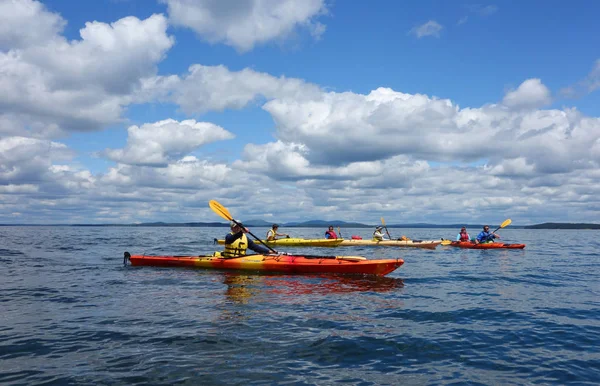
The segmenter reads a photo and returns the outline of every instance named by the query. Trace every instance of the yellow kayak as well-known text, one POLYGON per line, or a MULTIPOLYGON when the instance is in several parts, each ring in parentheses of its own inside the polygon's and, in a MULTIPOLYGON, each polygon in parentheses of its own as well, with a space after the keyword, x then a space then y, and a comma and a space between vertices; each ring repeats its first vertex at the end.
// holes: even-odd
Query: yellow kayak
MULTIPOLYGON (((341 239, 313 239, 291 238, 283 238, 270 241, 262 240, 262 242, 270 246, 295 246, 318 247, 335 247, 339 245, 345 240, 341 239)), ((215 239, 215 242, 221 245, 225 245, 225 240, 219 240, 215 239)), ((259 243, 258 241, 254 241, 255 243, 259 243)))
POLYGON ((412 247, 421 248, 434 249, 441 244, 442 240, 384 240, 380 241, 370 240, 366 240, 344 239, 338 246, 383 246, 406 247, 412 247))

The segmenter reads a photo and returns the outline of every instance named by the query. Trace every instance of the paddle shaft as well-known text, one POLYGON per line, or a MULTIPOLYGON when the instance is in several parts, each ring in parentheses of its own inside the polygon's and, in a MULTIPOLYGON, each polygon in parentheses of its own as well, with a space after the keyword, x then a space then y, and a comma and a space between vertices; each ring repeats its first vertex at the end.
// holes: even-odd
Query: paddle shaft
POLYGON ((386 225, 383 217, 381 217, 381 221, 383 225, 390 240, 393 238, 391 236, 386 225))

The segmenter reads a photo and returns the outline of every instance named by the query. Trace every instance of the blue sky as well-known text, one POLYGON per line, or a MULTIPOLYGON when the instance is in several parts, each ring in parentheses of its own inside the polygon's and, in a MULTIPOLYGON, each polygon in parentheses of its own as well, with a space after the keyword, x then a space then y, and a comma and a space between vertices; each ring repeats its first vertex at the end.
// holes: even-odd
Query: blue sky
POLYGON ((382 215, 391 223, 428 222, 438 223, 477 222, 499 223, 508 218, 521 225, 543 222, 596 222, 600 211, 598 178, 600 174, 600 27, 594 18, 600 8, 595 2, 569 4, 557 1, 499 2, 399 1, 353 2, 314 0, 142 0, 66 1, 0 0, 0 169, 0 223, 80 223, 185 222, 218 220, 206 204, 215 198, 239 217, 281 222, 319 218, 377 223, 382 215))

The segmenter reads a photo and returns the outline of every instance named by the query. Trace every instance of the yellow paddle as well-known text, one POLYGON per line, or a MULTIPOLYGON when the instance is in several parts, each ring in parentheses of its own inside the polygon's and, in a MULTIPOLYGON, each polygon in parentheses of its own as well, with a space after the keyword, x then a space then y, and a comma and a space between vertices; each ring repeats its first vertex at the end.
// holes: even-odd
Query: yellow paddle
POLYGON ((499 227, 495 229, 492 233, 495 233, 496 231, 509 225, 513 222, 512 221, 511 219, 506 219, 499 227))
POLYGON ((383 217, 381 217, 381 220, 382 224, 386 230, 386 232, 390 240, 392 240, 391 236, 388 230, 383 217))
POLYGON ((341 234, 341 231, 339 226, 337 227, 338 231, 338 235, 339 233, 340 238, 343 238, 341 234))
MULTIPOLYGON (((214 200, 209 200, 209 207, 217 214, 221 217, 229 221, 233 222, 240 227, 243 227, 243 225, 236 221, 231 215, 228 210, 224 207, 218 202, 214 200)), ((258 241, 274 253, 278 253, 266 244, 260 239, 249 231, 247 232, 252 236, 258 241)))

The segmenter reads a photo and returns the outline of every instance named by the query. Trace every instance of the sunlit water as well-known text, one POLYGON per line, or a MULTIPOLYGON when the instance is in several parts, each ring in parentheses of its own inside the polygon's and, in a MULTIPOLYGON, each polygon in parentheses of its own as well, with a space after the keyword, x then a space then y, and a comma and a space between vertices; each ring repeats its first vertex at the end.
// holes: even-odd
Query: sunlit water
MULTIPOLYGON (((600 232, 502 229, 503 241, 528 244, 525 250, 466 250, 441 246, 434 250, 383 247, 289 248, 284 251, 312 254, 362 255, 371 258, 404 258, 405 265, 384 278, 271 275, 169 268, 123 267, 123 252, 154 254, 206 254, 218 249, 212 238, 225 236, 225 228, 51 227, 0 227, 0 384, 5 385, 228 384, 417 384, 600 384, 600 232)), ((425 239, 453 238, 457 229, 390 229, 391 235, 425 239)), ((280 229, 295 236, 320 237, 325 229, 280 229)), ((341 234, 368 236, 370 229, 345 229, 341 234)), ((267 229, 255 228, 252 232, 263 237, 267 229)))

